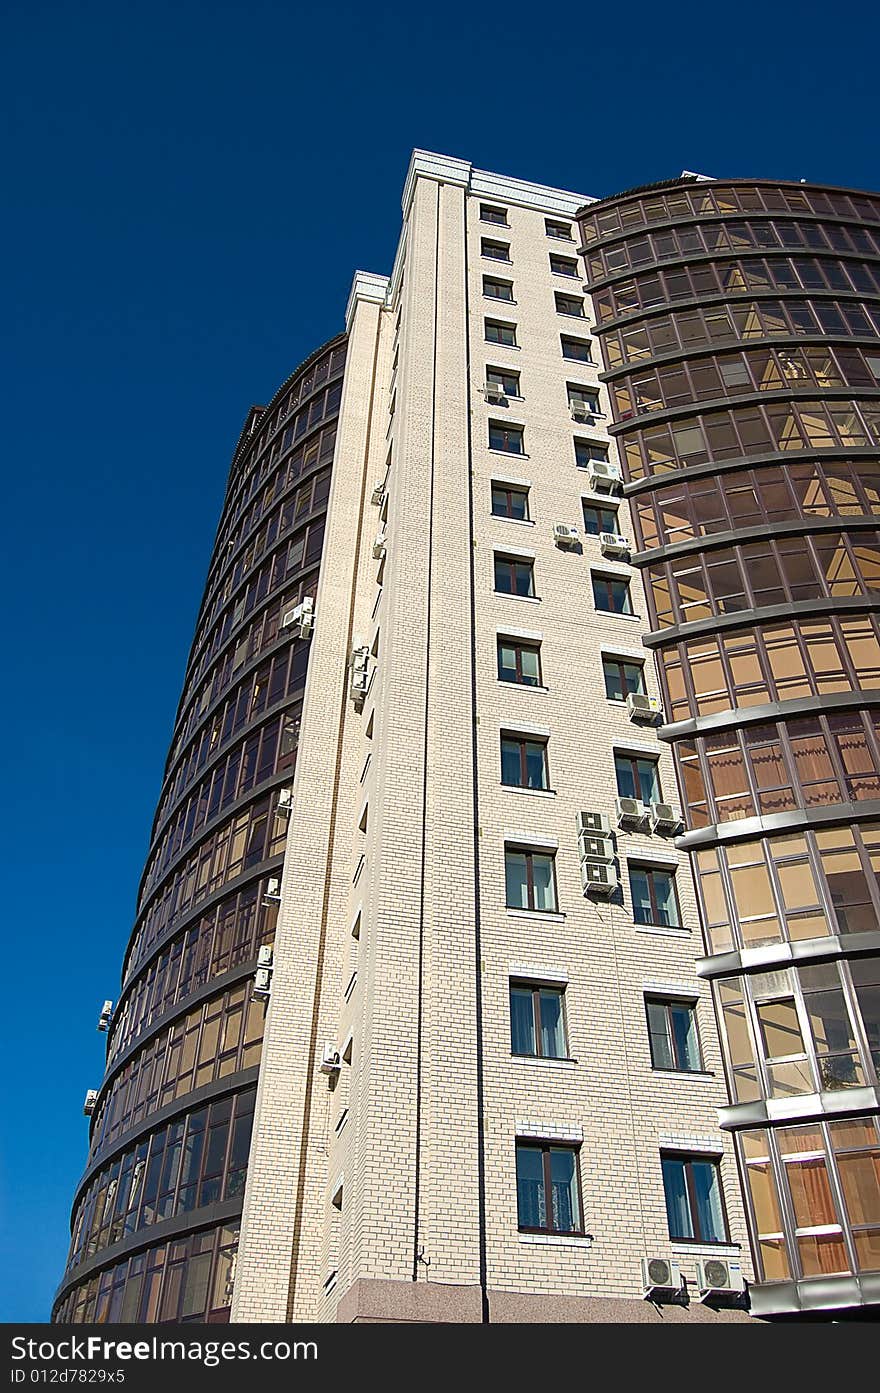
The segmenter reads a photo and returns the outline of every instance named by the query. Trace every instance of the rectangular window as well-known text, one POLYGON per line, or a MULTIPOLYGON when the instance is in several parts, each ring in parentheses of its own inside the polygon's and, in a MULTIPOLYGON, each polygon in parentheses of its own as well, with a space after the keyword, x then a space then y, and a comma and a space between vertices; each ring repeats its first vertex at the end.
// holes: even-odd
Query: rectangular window
POLYGON ((681 918, 676 886, 674 870, 629 863, 629 874, 634 920, 636 924, 665 927, 681 927, 681 918))
POLYGON ((484 257, 506 262, 510 261, 509 249, 509 244, 494 241, 486 238, 481 238, 481 255, 484 257))
POLYGON ((496 516, 524 521, 529 521, 528 508, 528 490, 493 482, 492 487, 492 513, 496 516))
POLYGON ((518 1141, 516 1147, 518 1226, 523 1231, 553 1233, 582 1233, 582 1226, 577 1151, 574 1147, 552 1145, 544 1142, 518 1141))
POLYGON ((615 754, 615 768, 618 794, 622 797, 638 799, 645 803, 662 802, 662 796, 659 775, 659 765, 657 760, 646 757, 631 756, 626 754, 615 754))
POLYGON ((598 415, 600 413, 598 392, 569 382, 567 389, 569 407, 584 414, 598 415))
POLYGON ((592 363, 591 348, 589 341, 562 335, 561 344, 563 357, 569 360, 592 363))
POLYGON ((506 906, 510 908, 542 912, 556 912, 557 903, 553 854, 518 847, 505 845, 506 906))
POLYGON ((591 573, 594 603, 597 610, 616 614, 631 615, 633 612, 630 591, 629 581, 624 578, 591 573))
POLYGON ((575 259, 552 254, 549 257, 551 273, 571 277, 577 277, 578 273, 578 265, 575 259))
POLYGON ((496 387, 507 396, 520 398, 520 374, 487 366, 486 373, 486 383, 496 387))
POLYGON ((703 1067, 696 1018, 696 1003, 651 998, 645 998, 652 1067, 661 1070, 689 1072, 701 1072, 703 1067))
POLYGON ((498 639, 498 672, 499 680, 524 685, 541 686, 540 650, 538 645, 511 640, 498 639))
POLYGON ((597 536, 602 532, 618 534, 618 512, 616 508, 590 504, 584 502, 583 507, 584 524, 586 535, 597 536))
POLYGON ((510 982, 511 1050, 514 1055, 559 1058, 568 1058, 565 1024, 563 990, 520 982, 510 982))
POLYGON ((574 441, 576 463, 578 467, 587 468, 592 461, 608 462, 609 454, 607 446, 595 441, 582 439, 574 441))
POLYGON ((486 222, 498 225, 507 226, 507 216, 506 209, 499 207, 480 203, 480 220, 486 222))
POLYGON ((487 342, 509 346, 516 346, 516 325, 487 319, 485 323, 485 338, 487 342))
POLYGON ((524 454, 524 435, 523 428, 518 426, 509 426, 503 422, 489 421, 489 448, 511 454, 524 454))
POLYGON ((678 1241, 691 1240, 712 1243, 725 1243, 728 1238, 720 1181, 720 1167, 718 1161, 708 1157, 667 1153, 661 1155, 662 1172, 670 1239, 678 1241))
POLYGON ((483 276, 483 293, 486 297, 513 303, 513 283, 509 281, 503 281, 483 276))
POLYGON ((545 218, 545 225, 546 235, 561 240, 572 241, 571 224, 545 218))
POLYGON ((506 556, 496 552, 494 559, 494 587, 496 592, 526 597, 534 597, 534 563, 532 559, 506 556))
POLYGON ((502 784, 511 787, 545 790, 549 788, 547 764, 547 741, 511 734, 501 734, 501 774, 502 784))
POLYGON ((630 693, 645 695, 646 691, 644 679, 644 667, 642 663, 609 657, 603 657, 603 669, 606 699, 623 702, 630 693))
POLYGON ((585 318, 583 297, 575 297, 556 292, 555 297, 556 311, 560 314, 576 317, 585 318))

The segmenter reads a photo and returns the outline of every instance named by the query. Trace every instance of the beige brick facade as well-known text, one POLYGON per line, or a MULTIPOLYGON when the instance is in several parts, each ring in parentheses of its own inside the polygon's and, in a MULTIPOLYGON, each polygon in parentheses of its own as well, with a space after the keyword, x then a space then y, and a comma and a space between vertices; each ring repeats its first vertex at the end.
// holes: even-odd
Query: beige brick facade
MULTIPOLYGON (((602 653, 646 659, 648 691, 658 688, 640 636, 647 625, 638 575, 584 534, 582 503, 591 496, 585 470, 575 466, 575 438, 610 444, 602 419, 578 425, 569 412, 567 383, 597 389, 604 418, 609 410, 596 365, 563 358, 560 335, 589 339, 589 322, 555 312, 554 293, 583 297, 580 279, 552 273, 550 255, 575 257, 575 245, 546 235, 545 218, 569 223, 585 197, 483 174, 463 162, 415 152, 404 194, 404 231, 392 278, 356 276, 349 308, 349 350, 284 871, 274 971, 234 1293, 233 1320, 442 1319, 641 1319, 641 1257, 676 1257, 692 1288, 697 1256, 730 1255, 750 1274, 735 1162, 716 1110, 727 1100, 711 997, 693 971, 702 947, 690 871, 669 837, 620 831, 616 837, 623 903, 583 895, 575 826, 579 810, 615 811, 614 750, 656 755, 666 801, 675 801, 671 758, 649 727, 631 723, 624 704, 605 699, 602 653), (527 1234, 518 1230, 515 1145, 518 1135, 578 1145, 585 1237, 527 1234), (674 1245, 668 1236, 660 1148, 718 1154, 731 1243, 723 1246, 674 1245), (511 1056, 510 977, 564 982, 570 1059, 552 1060, 511 1056), (644 1003, 646 993, 697 996, 704 1072, 689 1074, 652 1070, 644 1003), (558 913, 513 912, 505 907, 505 842, 555 850, 558 913), (627 871, 631 858, 676 867, 683 928, 662 930, 634 924, 627 871), (500 784, 500 731, 546 735, 552 792, 528 792, 500 784), (497 680, 498 633, 541 639, 542 687, 534 690, 497 680), (532 556, 537 599, 494 593, 494 552, 532 556), (632 578, 632 617, 596 611, 590 570, 632 578), (529 523, 492 516, 492 480, 529 484, 529 523), (519 373, 521 398, 493 406, 482 394, 488 367, 519 373), (359 711, 349 693, 351 649, 370 648, 370 687, 359 711), (524 455, 490 450, 488 422, 499 419, 524 428, 524 455), (484 342, 485 318, 516 324, 517 348, 484 342), (484 276, 513 281, 513 304, 484 297, 484 276), (553 541, 557 521, 578 525, 580 546, 564 550, 553 541), (510 243, 510 265, 481 256, 481 238, 510 243), (325 1044, 341 1053, 339 1070, 329 1075, 319 1069, 325 1044), (483 203, 506 209, 507 227, 480 220, 483 203)), ((619 532, 630 534, 626 501, 617 497, 619 532)), ((695 1298, 678 1320, 707 1315, 695 1298)))

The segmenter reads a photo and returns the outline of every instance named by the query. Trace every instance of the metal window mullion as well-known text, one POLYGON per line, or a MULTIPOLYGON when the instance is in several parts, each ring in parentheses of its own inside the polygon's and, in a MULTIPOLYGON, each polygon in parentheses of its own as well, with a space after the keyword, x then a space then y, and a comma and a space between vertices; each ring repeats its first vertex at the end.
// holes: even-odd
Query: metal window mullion
POLYGON ((540 1000, 540 989, 536 987, 532 989, 532 998, 533 1014, 535 1033, 535 1052, 537 1056, 542 1056, 541 1023, 540 1000))
POLYGON ((849 959, 841 958, 838 962, 839 974, 845 1001, 862 1066, 866 1072, 869 1083, 877 1084, 878 1076, 868 1039, 857 991, 851 977, 849 959))
POLYGON ((550 1232, 554 1232, 552 1192, 551 1150, 548 1144, 542 1147, 542 1155, 544 1175, 545 1203, 545 1228, 550 1232))
POLYGON ((533 854, 531 851, 524 852, 526 866, 527 886, 527 893, 528 909, 535 910, 533 854))

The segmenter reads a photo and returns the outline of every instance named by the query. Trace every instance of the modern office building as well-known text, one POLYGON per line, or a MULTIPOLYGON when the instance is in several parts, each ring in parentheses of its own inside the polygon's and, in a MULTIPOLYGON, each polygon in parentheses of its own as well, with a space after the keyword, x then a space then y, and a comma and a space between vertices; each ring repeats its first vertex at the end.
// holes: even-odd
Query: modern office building
POLYGON ((91 1109, 91 1152, 74 1200, 71 1252, 53 1316, 60 1321, 732 1321, 811 1310, 839 1315, 877 1302, 878 1269, 877 884, 871 864, 875 758, 871 515, 877 508, 880 353, 870 199, 804 187, 689 181, 604 201, 478 171, 463 161, 415 151, 404 188, 402 234, 391 277, 355 274, 342 335, 314 353, 247 422, 236 450, 169 756, 118 1002, 108 1010, 108 1068, 91 1109), (741 293, 731 278, 808 264, 848 285, 741 293), (694 454, 706 410, 729 434, 694 454), (775 590, 756 593, 768 554, 781 569, 775 590), (672 267, 689 282, 687 311, 669 282, 672 267), (756 419, 785 443, 757 445, 756 419), (700 609, 691 571, 709 576, 700 609), (672 266, 632 271, 642 255, 672 266), (671 442, 661 461, 654 424, 671 442))
POLYGON ((756 1269, 750 1304, 755 1314, 874 1312, 880 1302, 880 894, 880 199, 848 190, 764 181, 703 181, 693 176, 611 197, 582 210, 580 224, 587 270, 637 550, 630 558, 644 576, 650 631, 642 639, 658 660, 665 723, 658 733, 673 751, 687 831, 676 843, 692 855, 707 954, 697 970, 714 988, 731 1099, 720 1119, 736 1145, 756 1269))

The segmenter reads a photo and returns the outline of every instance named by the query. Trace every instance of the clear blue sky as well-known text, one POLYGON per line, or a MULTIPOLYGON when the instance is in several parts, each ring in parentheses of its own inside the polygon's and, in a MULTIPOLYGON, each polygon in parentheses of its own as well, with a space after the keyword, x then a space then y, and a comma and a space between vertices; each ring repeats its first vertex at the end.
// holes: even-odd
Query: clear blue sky
POLYGON ((467 158, 479 167, 598 195, 691 170, 877 187, 877 5, 858 0, 839 7, 747 0, 736 6, 582 2, 553 6, 454 0, 444 6, 248 3, 6 0, 0 72, 4 370, 4 634, 2 835, 6 945, 3 1059, 8 1064, 0 1120, 0 1320, 46 1320, 66 1254, 69 1198, 87 1157, 82 1095, 101 1081, 103 1037, 94 1029, 101 1000, 113 997, 231 451, 250 403, 264 402, 310 349, 340 330, 353 269, 388 272, 398 234, 402 182, 413 145, 467 158))

